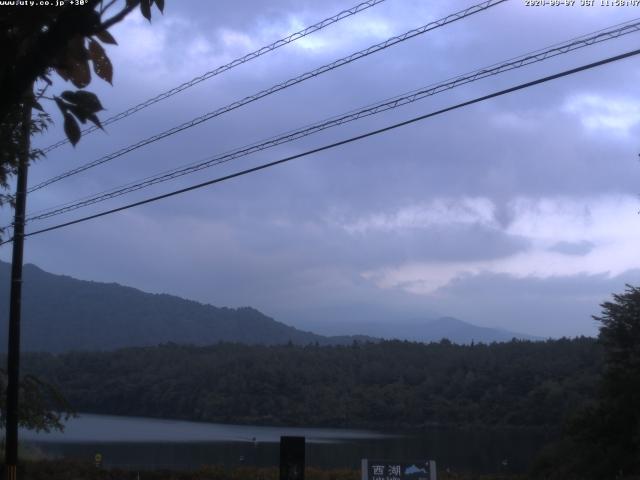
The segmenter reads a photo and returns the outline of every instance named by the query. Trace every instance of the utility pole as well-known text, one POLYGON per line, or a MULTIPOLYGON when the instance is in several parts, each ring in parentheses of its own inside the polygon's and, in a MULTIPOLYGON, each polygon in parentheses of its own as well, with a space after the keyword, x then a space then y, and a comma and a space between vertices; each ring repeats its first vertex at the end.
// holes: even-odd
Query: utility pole
POLYGON ((22 106, 20 147, 18 151, 18 162, 13 239, 10 302, 7 367, 8 376, 6 410, 6 429, 5 450, 6 480, 17 480, 19 401, 19 386, 20 332, 24 235, 27 188, 27 178, 30 146, 31 102, 25 99, 22 106))

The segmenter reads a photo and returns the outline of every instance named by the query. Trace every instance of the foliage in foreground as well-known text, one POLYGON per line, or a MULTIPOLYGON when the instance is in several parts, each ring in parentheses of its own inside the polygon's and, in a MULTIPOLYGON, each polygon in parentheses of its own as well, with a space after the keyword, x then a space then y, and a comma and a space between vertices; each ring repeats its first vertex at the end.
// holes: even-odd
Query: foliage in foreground
POLYGON ((564 437, 556 444, 548 447, 537 463, 535 471, 547 478, 564 479, 640 478, 640 288, 628 286, 624 294, 613 295, 613 301, 602 303, 602 315, 593 318, 601 323, 599 338, 604 350, 603 370, 595 403, 574 416, 567 425, 564 437))
MULTIPOLYGON (((39 431, 63 430, 64 421, 75 415, 69 404, 59 391, 52 385, 32 375, 26 375, 21 378, 19 388, 20 404, 19 425, 24 428, 39 431)), ((6 406, 7 396, 6 391, 8 382, 6 370, 0 368, 0 427, 4 428, 6 421, 6 406)))

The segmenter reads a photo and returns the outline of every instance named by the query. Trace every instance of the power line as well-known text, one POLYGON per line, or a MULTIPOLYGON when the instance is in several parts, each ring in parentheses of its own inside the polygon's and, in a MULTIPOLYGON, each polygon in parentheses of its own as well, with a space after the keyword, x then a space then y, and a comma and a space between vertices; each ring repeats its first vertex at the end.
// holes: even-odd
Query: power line
POLYGON ((51 184, 112 160, 144 146, 205 122, 211 119, 287 88, 383 50, 412 38, 448 24, 486 10, 508 0, 485 0, 485 1, 422 26, 391 38, 311 71, 278 84, 184 123, 158 134, 152 136, 95 160, 84 165, 68 171, 44 181, 30 188, 29 193, 39 190, 51 184))
MULTIPOLYGON (((265 169, 313 154, 328 150, 389 131, 448 112, 517 91, 607 64, 640 54, 640 48, 632 51, 578 67, 528 82, 461 103, 388 126, 330 144, 247 169, 184 188, 112 209, 31 232, 24 235, 26 237, 40 234, 87 221, 174 196, 265 169)), ((1 246, 14 240, 10 239, 0 243, 1 246)))
POLYGON ((640 21, 635 20, 627 23, 599 31, 557 44, 549 48, 535 51, 468 73, 398 96, 304 127, 212 157, 205 160, 169 170, 149 177, 71 202, 31 213, 27 218, 28 222, 45 219, 114 198, 214 166, 260 151, 305 137, 327 129, 396 108, 462 85, 529 65, 591 45, 620 37, 627 34, 640 31, 640 21))
POLYGON ((391 109, 440 92, 493 75, 542 61, 581 48, 639 31, 640 23, 637 18, 558 43, 476 70, 400 95, 336 116, 257 142, 203 160, 178 167, 94 194, 61 204, 31 212, 27 220, 33 221, 47 218, 141 189, 216 165, 299 138, 336 125, 341 124, 383 111, 384 107, 391 109))
MULTIPOLYGON (((350 17, 381 3, 387 0, 368 0, 334 15, 294 33, 236 59, 224 65, 218 67, 147 100, 102 121, 103 126, 114 123, 150 106, 177 94, 202 82, 286 45, 325 28, 346 18, 350 17)), ((70 142, 65 138, 42 149, 45 154, 70 142)), ((82 130, 82 135, 87 135, 99 129, 99 127, 93 125, 82 130)))

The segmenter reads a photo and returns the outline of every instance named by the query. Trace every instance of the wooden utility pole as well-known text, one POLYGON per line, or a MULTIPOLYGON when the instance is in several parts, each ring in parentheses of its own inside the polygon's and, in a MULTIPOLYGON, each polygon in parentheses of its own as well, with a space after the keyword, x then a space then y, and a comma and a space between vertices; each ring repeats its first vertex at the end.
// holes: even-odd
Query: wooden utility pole
POLYGON ((20 332, 24 235, 27 188, 27 180, 30 145, 31 103, 26 99, 23 103, 21 121, 21 144, 18 150, 18 162, 13 239, 9 322, 7 368, 8 376, 6 410, 6 429, 5 450, 6 480, 17 480, 19 404, 19 388, 20 332))

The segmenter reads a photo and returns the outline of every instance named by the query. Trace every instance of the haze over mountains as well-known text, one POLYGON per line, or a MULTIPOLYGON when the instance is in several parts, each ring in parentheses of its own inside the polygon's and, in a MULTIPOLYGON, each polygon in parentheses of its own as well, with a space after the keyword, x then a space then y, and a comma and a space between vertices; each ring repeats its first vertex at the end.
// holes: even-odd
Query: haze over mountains
POLYGON ((451 317, 441 317, 437 318, 417 319, 384 323, 368 321, 346 324, 329 320, 325 322, 308 322, 304 324, 309 330, 326 335, 349 335, 359 331, 371 336, 384 339, 399 339, 422 342, 437 342, 445 337, 455 343, 466 344, 473 342, 480 342, 485 343, 510 341, 514 338, 526 340, 543 340, 542 338, 515 332, 499 328, 492 328, 479 326, 451 317))
MULTIPOLYGON (((113 283, 102 283, 79 280, 66 276, 48 273, 28 263, 24 268, 22 346, 25 351, 107 350, 131 346, 147 346, 170 342, 182 344, 206 345, 224 341, 251 344, 282 344, 290 342, 297 344, 349 344, 356 340, 362 341, 371 340, 376 341, 374 337, 407 339, 419 341, 438 341, 445 337, 456 343, 506 341, 514 338, 530 338, 525 335, 472 325, 453 318, 443 318, 423 323, 397 324, 358 324, 364 331, 347 334, 321 335, 297 329, 277 321, 250 307, 236 308, 217 307, 165 294, 153 294, 113 283)), ((0 350, 6 350, 10 265, 0 261, 0 293, 5 300, 0 311, 0 350)), ((332 325, 329 318, 326 327, 332 325)))

